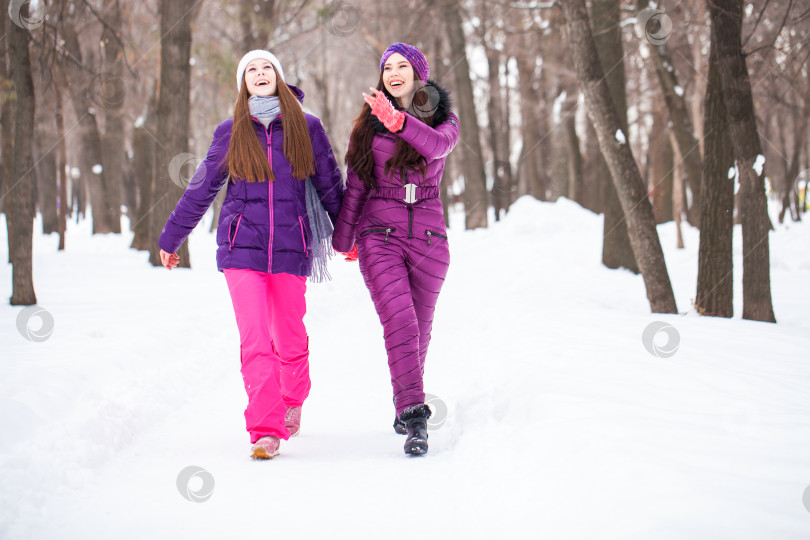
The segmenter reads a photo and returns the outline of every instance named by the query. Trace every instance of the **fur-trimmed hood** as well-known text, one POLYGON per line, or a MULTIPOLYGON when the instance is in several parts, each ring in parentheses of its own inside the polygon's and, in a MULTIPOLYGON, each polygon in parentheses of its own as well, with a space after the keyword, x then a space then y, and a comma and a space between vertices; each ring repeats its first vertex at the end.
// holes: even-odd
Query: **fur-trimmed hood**
MULTIPOLYGON (((399 104, 386 93, 387 96, 395 108, 409 113, 417 117, 428 114, 434 109, 434 127, 444 123, 449 117, 452 105, 451 97, 449 92, 432 79, 429 79, 425 84, 425 89, 428 93, 428 103, 423 106, 420 110, 414 110, 413 106, 407 109, 403 109, 399 104)), ((372 115, 370 117, 372 125, 376 133, 391 133, 376 116, 372 115)))

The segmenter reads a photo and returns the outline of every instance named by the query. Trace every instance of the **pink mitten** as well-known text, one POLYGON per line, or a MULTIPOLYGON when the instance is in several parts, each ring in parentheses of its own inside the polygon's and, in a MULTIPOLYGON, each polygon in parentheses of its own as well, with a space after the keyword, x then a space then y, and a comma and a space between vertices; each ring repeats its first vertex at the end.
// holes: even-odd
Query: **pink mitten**
POLYGON ((353 262, 358 260, 358 253, 356 243, 350 251, 346 253, 342 252, 337 252, 341 254, 345 256, 345 261, 353 262))
POLYGON ((405 114, 395 108, 383 93, 378 92, 376 98, 371 110, 372 114, 378 117, 387 129, 393 133, 397 132, 402 128, 405 121, 405 114))

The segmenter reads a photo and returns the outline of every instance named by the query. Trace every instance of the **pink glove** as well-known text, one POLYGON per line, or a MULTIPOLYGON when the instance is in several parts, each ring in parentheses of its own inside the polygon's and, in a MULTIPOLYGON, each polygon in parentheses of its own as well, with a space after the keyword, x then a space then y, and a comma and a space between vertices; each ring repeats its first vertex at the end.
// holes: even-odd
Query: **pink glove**
POLYGON ((347 253, 341 252, 337 252, 339 253, 344 256, 345 256, 345 261, 353 262, 358 260, 358 256, 357 247, 355 244, 352 249, 348 252, 347 253))
POLYGON ((364 93, 364 99, 371 107, 371 111, 384 125, 390 132, 395 133, 401 130, 405 121, 405 114, 394 107, 383 93, 376 89, 371 88, 375 96, 370 96, 364 93))

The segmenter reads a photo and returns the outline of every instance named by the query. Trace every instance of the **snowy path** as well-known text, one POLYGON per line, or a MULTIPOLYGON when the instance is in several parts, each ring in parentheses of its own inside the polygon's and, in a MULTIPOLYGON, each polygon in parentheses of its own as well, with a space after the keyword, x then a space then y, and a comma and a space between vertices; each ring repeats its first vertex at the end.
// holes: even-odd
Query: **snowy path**
MULTIPOLYGON (((23 339, 17 329, 18 308, 0 304, 0 538, 441 538, 758 539, 796 540, 810 538, 810 513, 801 498, 810 481, 810 224, 781 225, 771 236, 772 282, 777 325, 698 317, 690 307, 696 279, 698 232, 685 229, 686 250, 676 251, 672 224, 659 227, 680 311, 686 316, 649 315, 641 277, 600 267, 601 220, 565 200, 553 205, 522 199, 505 221, 484 232, 450 231, 452 266, 438 307, 426 376, 426 389, 448 405, 447 422, 431 433, 429 456, 409 460, 402 452, 403 438, 393 433, 390 388, 380 325, 356 267, 340 260, 331 263, 332 283, 308 286, 312 392, 304 408, 302 435, 282 444, 280 457, 266 463, 250 462, 242 412, 246 401, 238 368, 238 336, 224 279, 215 269, 213 237, 201 225, 190 238, 194 271, 152 269, 143 254, 127 249, 129 237, 89 237, 88 224, 72 225, 66 253, 56 253, 56 236, 35 238, 35 282, 40 305, 54 316, 54 335, 40 344, 23 339), (204 468, 216 482, 210 500, 190 503, 178 493, 177 476, 191 464, 204 468), (667 359, 654 356, 643 347, 641 332, 655 320, 672 324, 680 339, 677 352, 667 359)), ((10 297, 11 267, 0 266, 0 297, 10 297)), ((735 230, 735 270, 741 268, 739 226, 735 230)), ((741 309, 741 276, 735 276, 735 308, 741 309)), ((0 256, 7 257, 4 224, 0 226, 0 256)))

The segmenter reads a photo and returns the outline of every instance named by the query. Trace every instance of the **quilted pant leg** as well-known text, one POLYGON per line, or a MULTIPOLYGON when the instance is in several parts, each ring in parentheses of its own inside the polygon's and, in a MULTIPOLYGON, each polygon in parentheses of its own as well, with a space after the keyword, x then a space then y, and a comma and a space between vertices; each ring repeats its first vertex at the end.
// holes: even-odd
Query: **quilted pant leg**
POLYGON ((422 241, 416 240, 411 241, 406 261, 409 271, 412 299, 417 318, 419 331, 419 353, 420 369, 423 376, 426 356, 431 337, 432 325, 436 304, 449 267, 449 249, 446 241, 442 239, 436 239, 429 245, 422 241))
POLYGON ((419 360, 419 327, 412 297, 405 251, 406 247, 400 240, 393 238, 386 244, 382 235, 370 235, 358 241, 359 265, 382 325, 392 385, 398 414, 407 407, 425 402, 422 381, 422 367, 419 360))

